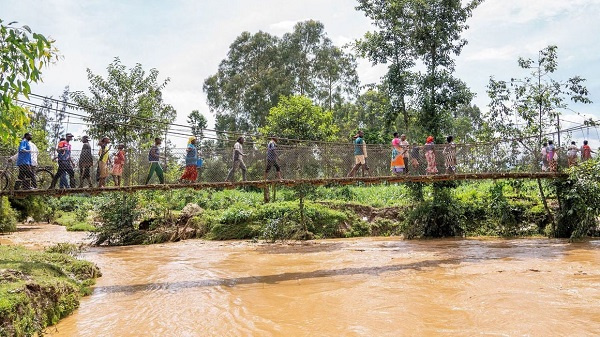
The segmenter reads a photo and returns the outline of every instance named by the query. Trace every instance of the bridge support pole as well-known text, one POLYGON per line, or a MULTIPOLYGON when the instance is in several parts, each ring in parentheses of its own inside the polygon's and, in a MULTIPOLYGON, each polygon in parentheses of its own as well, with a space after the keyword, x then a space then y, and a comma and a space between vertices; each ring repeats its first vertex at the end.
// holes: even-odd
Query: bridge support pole
POLYGON ((267 183, 266 185, 265 183, 263 191, 264 195, 264 203, 269 203, 270 199, 269 187, 267 183))

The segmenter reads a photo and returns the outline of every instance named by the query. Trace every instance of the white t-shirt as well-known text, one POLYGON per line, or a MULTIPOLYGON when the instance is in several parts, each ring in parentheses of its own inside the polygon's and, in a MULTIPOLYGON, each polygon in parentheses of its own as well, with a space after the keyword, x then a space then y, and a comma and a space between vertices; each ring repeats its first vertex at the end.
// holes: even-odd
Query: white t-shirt
POLYGON ((32 166, 38 166, 38 157, 39 151, 36 145, 31 141, 29 142, 31 153, 31 162, 32 166))
MULTIPOLYGON (((31 156, 31 166, 38 166, 38 160, 37 162, 39 151, 36 145, 31 141, 29 141, 30 150, 31 156)), ((9 158, 11 159, 11 160, 15 162, 16 162, 18 157, 18 153, 17 153, 9 158)))
POLYGON ((243 151, 242 144, 238 142, 237 141, 234 145, 234 151, 233 155, 234 161, 237 160, 241 160, 243 151))

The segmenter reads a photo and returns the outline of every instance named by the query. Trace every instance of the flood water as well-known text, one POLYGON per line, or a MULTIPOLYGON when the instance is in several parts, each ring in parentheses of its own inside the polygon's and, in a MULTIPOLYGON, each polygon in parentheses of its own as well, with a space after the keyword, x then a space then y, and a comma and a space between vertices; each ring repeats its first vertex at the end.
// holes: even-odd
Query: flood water
MULTIPOLYGON (((395 238, 380 239, 348 239, 285 244, 271 244, 244 242, 215 242, 195 240, 166 244, 134 247, 92 248, 82 256, 98 264, 103 273, 91 296, 82 299, 80 309, 48 330, 49 336, 477 336, 594 336, 600 334, 600 241, 593 240, 580 243, 543 239, 473 239, 405 241, 395 238)), ((23 243, 35 236, 36 230, 28 230, 0 240, 23 243)), ((48 233, 55 231, 57 237, 69 237, 61 227, 40 225, 47 241, 48 233)))

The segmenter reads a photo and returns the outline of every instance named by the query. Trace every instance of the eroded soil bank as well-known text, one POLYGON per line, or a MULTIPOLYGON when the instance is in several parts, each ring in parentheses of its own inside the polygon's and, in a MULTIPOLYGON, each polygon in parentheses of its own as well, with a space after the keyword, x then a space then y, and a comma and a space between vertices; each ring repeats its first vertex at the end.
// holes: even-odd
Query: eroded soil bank
MULTIPOLYGON (((600 333, 600 241, 592 240, 580 243, 545 239, 475 239, 404 241, 395 238, 375 239, 370 238, 317 241, 304 243, 268 244, 245 242, 219 242, 194 240, 149 246, 92 248, 82 257, 96 263, 103 272, 90 296, 83 299, 79 310, 48 330, 51 336, 201 336, 278 335, 381 336, 468 336, 479 335, 518 336, 592 336, 600 333)), ((22 232, 1 239, 21 242, 71 235, 54 226, 40 225, 40 229, 22 232), (41 229, 44 235, 34 234, 41 229)))

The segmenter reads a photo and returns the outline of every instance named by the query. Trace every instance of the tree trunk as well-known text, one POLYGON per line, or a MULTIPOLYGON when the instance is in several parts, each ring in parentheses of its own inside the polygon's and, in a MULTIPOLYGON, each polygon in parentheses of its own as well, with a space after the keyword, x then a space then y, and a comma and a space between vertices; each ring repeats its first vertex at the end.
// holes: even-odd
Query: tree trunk
POLYGON ((540 178, 538 178, 537 181, 539 189, 541 199, 545 209, 546 213, 547 220, 551 222, 553 231, 553 235, 555 235, 556 231, 556 223, 554 218, 548 205, 540 178))

